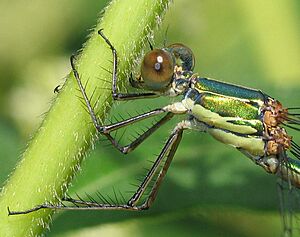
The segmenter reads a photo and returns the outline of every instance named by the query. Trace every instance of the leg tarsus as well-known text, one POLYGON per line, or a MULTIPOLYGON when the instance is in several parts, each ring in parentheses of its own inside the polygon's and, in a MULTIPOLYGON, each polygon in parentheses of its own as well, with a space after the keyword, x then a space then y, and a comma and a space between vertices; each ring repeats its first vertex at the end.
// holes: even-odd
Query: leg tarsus
MULTIPOLYGON (((33 208, 29 209, 25 211, 12 211, 8 208, 10 207, 7 207, 8 211, 8 214, 9 216, 14 215, 27 214, 32 212, 37 211, 41 209, 48 208, 52 208, 47 204, 44 204, 36 206, 33 208)), ((53 205, 52 207, 54 207, 53 205)))
MULTIPOLYGON (((118 101, 123 100, 130 100, 142 98, 151 98, 159 96, 158 94, 150 92, 151 93, 131 93, 133 94, 125 93, 121 93, 117 92, 117 74, 118 60, 118 56, 117 52, 115 48, 110 41, 105 35, 103 32, 103 28, 98 31, 98 33, 104 40, 110 48, 112 52, 113 58, 113 64, 112 83, 112 95, 113 99, 118 101)), ((132 81, 132 79, 129 80, 132 81)))
POLYGON ((153 203, 157 195, 160 186, 172 161, 173 158, 182 137, 183 130, 189 128, 189 123, 185 121, 178 123, 174 130, 167 141, 163 149, 150 170, 136 192, 129 200, 126 205, 102 204, 94 201, 88 202, 81 200, 75 200, 70 197, 66 197, 62 200, 70 203, 75 206, 67 206, 63 204, 57 206, 46 204, 41 205, 23 212, 13 212, 8 209, 10 215, 24 214, 28 213, 44 208, 66 210, 123 210, 140 211, 149 209, 153 203), (165 162, 160 170, 148 197, 142 205, 137 205, 137 204, 147 188, 152 179, 156 177, 155 175, 160 167, 166 155, 167 157, 165 162))

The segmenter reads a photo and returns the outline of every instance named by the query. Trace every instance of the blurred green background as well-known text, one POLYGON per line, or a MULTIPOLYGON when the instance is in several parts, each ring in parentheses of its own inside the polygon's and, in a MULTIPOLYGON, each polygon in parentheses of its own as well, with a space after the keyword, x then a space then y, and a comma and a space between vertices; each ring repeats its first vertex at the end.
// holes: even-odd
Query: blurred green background
MULTIPOLYGON (((140 213, 116 212, 110 211, 60 212, 54 216, 52 228, 47 236, 230 236, 281 236, 282 226, 279 211, 279 203, 275 177, 266 173, 233 148, 223 145, 204 134, 193 132, 186 132, 165 181, 151 210, 140 213)), ((247 0, 204 0, 198 1, 174 0, 154 43, 158 48, 163 44, 166 29, 169 28, 166 38, 168 43, 180 42, 189 46, 194 52, 196 59, 196 70, 200 75, 259 89, 278 99, 287 106, 300 106, 300 2, 296 0, 259 1, 247 0)), ((8 1, 0 0, 0 30, 0 182, 4 183, 16 164, 25 148, 28 141, 40 123, 54 96, 53 89, 64 81, 64 76, 70 71, 69 56, 78 50, 95 24, 99 12, 106 5, 107 1, 54 0, 50 1, 8 1)), ((71 194, 78 193, 84 196, 85 192, 92 194, 97 190, 113 196, 113 188, 122 192, 127 198, 131 195, 127 192, 136 189, 129 183, 138 183, 137 179, 147 172, 143 168, 150 167, 149 159, 154 159, 176 121, 172 121, 153 136, 138 149, 125 157, 104 142, 98 142, 95 148, 83 163, 81 171, 70 190, 71 194)), ((126 111, 135 114, 168 103, 167 99, 121 103, 113 107, 112 113, 117 117, 126 116, 126 111)), ((148 123, 128 131, 129 137, 148 123)))

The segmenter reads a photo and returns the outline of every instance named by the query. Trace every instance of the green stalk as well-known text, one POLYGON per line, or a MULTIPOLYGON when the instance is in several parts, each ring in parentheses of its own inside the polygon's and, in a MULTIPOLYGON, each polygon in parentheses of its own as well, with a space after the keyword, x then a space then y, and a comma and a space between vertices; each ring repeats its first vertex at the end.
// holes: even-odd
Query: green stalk
MULTIPOLYGON (((81 95, 72 73, 70 73, 62 90, 57 97, 50 110, 23 155, 22 159, 2 190, 0 196, 0 236, 34 236, 42 234, 49 225, 53 212, 48 210, 41 210, 26 215, 8 216, 7 207, 15 211, 26 210, 45 202, 56 202, 58 198, 63 196, 69 184, 76 173, 87 150, 92 144, 96 131, 92 124, 89 116, 80 100, 81 95)), ((110 50, 103 40, 97 33, 98 29, 103 28, 105 34, 117 49, 119 56, 119 71, 124 72, 129 70, 135 55, 139 53, 146 36, 157 26, 168 5, 169 0, 115 0, 107 7, 103 16, 99 21, 94 31, 85 45, 82 52, 77 61, 77 68, 84 84, 88 79, 87 94, 91 95, 96 87, 92 102, 95 106, 99 118, 104 118, 112 103, 110 88, 112 83, 100 80, 100 78, 111 81, 111 74, 102 69, 112 69, 111 61, 112 57, 110 50)))

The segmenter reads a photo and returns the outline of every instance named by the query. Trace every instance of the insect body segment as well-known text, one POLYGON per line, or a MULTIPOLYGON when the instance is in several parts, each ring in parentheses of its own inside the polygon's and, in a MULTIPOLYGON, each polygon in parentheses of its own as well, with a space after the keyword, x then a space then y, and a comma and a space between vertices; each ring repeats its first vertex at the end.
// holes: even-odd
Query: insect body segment
POLYGON ((266 128, 266 136, 268 137, 267 148, 267 152, 269 155, 276 154, 280 153, 283 150, 287 150, 291 148, 291 145, 292 137, 289 136, 286 131, 283 127, 280 127, 288 116, 288 110, 283 108, 280 102, 276 100, 270 98, 267 102, 264 110, 264 116, 263 120, 266 128))
POLYGON ((247 88, 207 78, 202 78, 193 72, 195 61, 192 51, 187 47, 181 44, 174 44, 162 49, 154 49, 145 55, 141 65, 141 74, 134 78, 130 77, 130 84, 134 87, 148 90, 151 92, 131 93, 118 93, 117 88, 117 51, 100 29, 99 33, 111 49, 113 56, 112 97, 116 100, 130 100, 142 98, 151 98, 159 96, 167 96, 172 97, 181 96, 181 100, 165 106, 110 125, 100 125, 75 66, 75 58, 71 56, 71 63, 74 75, 82 94, 93 122, 98 132, 107 137, 114 147, 124 154, 131 152, 174 116, 178 114, 187 114, 186 118, 177 124, 170 135, 153 165, 136 191, 126 204, 110 204, 79 200, 68 198, 63 199, 63 204, 56 205, 52 204, 44 204, 26 211, 10 212, 11 215, 28 213, 43 208, 59 209, 136 210, 143 210, 149 208, 156 198, 157 192, 165 176, 181 140, 184 130, 189 129, 210 134, 217 140, 236 148, 270 173, 278 174, 282 178, 289 181, 296 186, 300 188, 300 162, 286 156, 289 149, 299 160, 300 156, 300 146, 295 143, 282 126, 286 126, 297 130, 300 123, 299 113, 290 113, 288 109, 284 109, 280 103, 259 90, 247 88), (123 147, 110 133, 118 129, 160 114, 166 114, 162 118, 133 141, 123 147), (147 188, 151 189, 146 199, 142 203, 142 198, 147 188), (68 207, 65 202, 74 205, 68 207), (148 185, 153 182, 153 187, 148 185))
MULTIPOLYGON (((300 121, 299 117, 289 114, 288 110, 282 107, 281 103, 259 90, 252 89, 230 84, 207 78, 202 78, 192 72, 194 65, 194 58, 191 50, 182 44, 174 44, 162 50, 170 53, 174 63, 174 72, 170 80, 170 84, 156 87, 154 91, 163 95, 172 96, 183 95, 182 105, 186 108, 189 120, 193 121, 192 129, 208 132, 210 134, 219 141, 237 148, 248 155, 253 160, 267 171, 271 173, 277 173, 279 169, 279 162, 273 162, 274 156, 277 160, 283 153, 294 148, 297 159, 300 157, 300 148, 296 145, 292 146, 292 138, 287 133, 283 125, 297 129, 283 122, 299 125, 300 121)), ((294 168, 290 170, 290 176, 282 178, 298 179, 300 163, 296 161, 292 163, 294 168)), ((147 60, 147 54, 144 59, 147 60)))
MULTIPOLYGON (((262 166, 265 170, 271 173, 277 173, 279 169, 279 162, 272 162, 271 166, 268 158, 277 159, 281 155, 292 148, 292 137, 290 137, 282 126, 285 122, 292 118, 287 109, 282 108, 281 103, 258 90, 241 87, 206 78, 202 78, 196 77, 193 81, 185 96, 184 100, 182 101, 189 110, 191 115, 200 123, 204 123, 207 127, 205 131, 221 142, 235 147, 247 154, 258 164, 262 166)), ((293 164, 294 169, 290 169, 290 176, 286 178, 298 180, 300 163, 296 161, 293 164)), ((299 155, 299 147, 295 144, 295 149, 299 155)), ((296 125, 297 120, 293 117, 293 121, 296 125)))
POLYGON ((141 74, 136 80, 131 83, 134 87, 147 89, 154 91, 161 92, 165 91, 169 89, 174 78, 175 74, 182 76, 181 73, 184 71, 191 71, 194 67, 194 57, 191 50, 187 47, 182 44, 173 44, 166 48, 160 49, 154 49, 149 52, 145 55, 141 64, 141 74))

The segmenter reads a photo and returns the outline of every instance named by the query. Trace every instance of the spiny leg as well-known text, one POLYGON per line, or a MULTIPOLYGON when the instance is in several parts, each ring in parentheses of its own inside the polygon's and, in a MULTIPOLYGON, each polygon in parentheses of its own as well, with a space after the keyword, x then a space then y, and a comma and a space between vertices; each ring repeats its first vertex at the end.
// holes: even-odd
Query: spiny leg
MULTIPOLYGON (((99 209, 128 210, 143 210, 147 209, 151 206, 155 199, 157 195, 158 190, 165 176, 181 140, 183 131, 185 129, 191 128, 191 124, 190 121, 183 121, 178 123, 172 133, 169 137, 165 145, 160 153, 158 157, 137 190, 127 203, 128 204, 121 205, 101 204, 93 202, 86 202, 81 200, 77 200, 70 198, 65 199, 74 204, 85 205, 85 207, 80 206, 78 207, 70 207, 76 209, 78 208, 83 209, 99 209), (138 206, 137 204, 152 180, 153 180, 158 170, 159 172, 150 193, 145 201, 142 205, 138 206), (166 156, 166 161, 162 166, 162 162, 166 156)), ((62 209, 71 209, 69 207, 65 207, 62 209)))
POLYGON ((160 95, 152 92, 140 93, 121 93, 117 92, 117 74, 118 60, 117 51, 107 37, 104 35, 103 30, 104 29, 100 29, 98 32, 99 35, 103 38, 110 48, 112 52, 113 56, 113 64, 112 83, 112 93, 113 99, 118 100, 130 100, 146 98, 152 98, 157 97, 160 95))
POLYGON ((178 123, 167 141, 160 154, 145 178, 137 191, 128 202, 128 205, 132 206, 136 206, 146 189, 150 182, 154 177, 156 172, 160 166, 162 162, 164 157, 167 155, 166 161, 162 167, 147 198, 143 204, 138 209, 144 210, 149 208, 154 202, 158 192, 158 190, 165 176, 175 154, 182 137, 183 130, 191 127, 190 121, 183 121, 178 123))
POLYGON ((96 127, 98 131, 107 137, 111 141, 112 145, 118 149, 121 153, 126 154, 133 150, 152 134, 161 126, 171 119, 175 114, 183 114, 187 113, 187 110, 181 102, 175 102, 175 103, 165 106, 162 108, 156 109, 140 115, 127 119, 123 121, 108 125, 98 128, 96 127), (110 134, 110 132, 132 124, 141 120, 163 113, 167 113, 165 116, 143 133, 135 140, 129 144, 125 146, 120 146, 118 142, 110 134))
MULTIPOLYGON (((77 200, 69 198, 65 200, 74 204, 85 205, 84 209, 97 209, 130 210, 144 210, 149 208, 153 203, 157 195, 160 186, 165 176, 181 140, 183 131, 185 129, 190 128, 190 121, 183 121, 178 123, 171 135, 169 137, 165 145, 151 168, 147 174, 137 190, 134 194, 125 205, 121 205, 101 204, 93 202, 86 202, 81 200, 77 200), (139 206, 137 205, 150 183, 154 178, 158 170, 159 172, 150 193, 143 204, 139 206), (166 162, 162 165, 162 163, 166 156, 166 162)), ((75 207, 80 209, 83 207, 75 207)))
POLYGON ((296 210, 294 209, 295 207, 293 204, 297 198, 299 202, 299 197, 297 194, 296 187, 293 185, 297 185, 299 188, 299 178, 298 173, 293 166, 294 159, 288 157, 287 153, 283 148, 278 156, 279 164, 278 171, 278 175, 280 179, 277 183, 280 205, 280 211, 282 218, 284 236, 293 236, 294 230, 296 230, 294 225, 297 218, 295 216, 296 210))
POLYGON ((73 204, 76 206, 67 206, 62 203, 57 205, 51 204, 46 204, 40 205, 28 210, 24 211, 12 211, 8 210, 9 215, 14 215, 25 214, 33 212, 42 209, 74 210, 143 210, 147 209, 151 206, 155 199, 157 195, 158 190, 164 178, 169 167, 180 142, 182 137, 183 130, 190 128, 190 121, 183 121, 177 124, 177 125, 168 139, 161 152, 136 192, 129 200, 126 204, 121 205, 107 204, 102 204, 97 202, 91 201, 76 200, 71 198, 65 198, 65 201, 73 204), (149 183, 156 177, 156 179, 150 193, 143 204, 137 205, 142 196, 149 185, 149 183), (165 157, 166 159, 165 164, 161 165, 165 157), (159 171, 157 178, 155 175, 159 171))
MULTIPOLYGON (((161 126, 171 119, 174 115, 174 114, 169 112, 161 119, 158 122, 153 125, 143 133, 139 135, 136 139, 127 145, 123 146, 120 145, 110 134, 111 133, 102 133, 106 136, 113 146, 117 148, 121 153, 126 154, 132 151, 137 147, 145 140, 151 135, 161 126)), ((131 124, 131 122, 127 122, 126 126, 131 124)), ((114 124, 112 125, 116 125, 118 124, 114 124)), ((120 122, 123 123, 124 121, 120 122)))
POLYGON ((111 142, 119 151, 123 153, 127 153, 132 150, 148 137, 155 131, 163 124, 169 120, 173 116, 169 113, 164 117, 156 124, 154 125, 130 144, 124 147, 120 146, 116 140, 109 134, 110 132, 131 124, 145 119, 159 114, 167 112, 166 110, 162 109, 156 109, 140 115, 131 118, 117 123, 106 126, 101 126, 99 123, 95 113, 92 107, 83 85, 80 79, 79 74, 75 67, 75 57, 73 54, 70 59, 71 64, 74 75, 79 87, 82 94, 87 107, 89 113, 93 123, 98 132, 106 136, 111 142))
POLYGON ((78 72, 75 66, 75 57, 73 54, 70 59, 71 64, 74 75, 84 99, 89 113, 93 123, 98 132, 104 135, 111 141, 112 145, 118 149, 121 152, 125 154, 133 150, 147 138, 156 131, 159 127, 165 123, 172 118, 174 114, 182 114, 187 112, 183 105, 179 102, 166 106, 163 108, 156 109, 140 115, 130 118, 126 120, 109 125, 105 126, 101 126, 98 120, 87 95, 84 87, 82 83, 78 72), (121 146, 109 133, 113 131, 126 126, 130 125, 134 123, 151 117, 165 112, 169 112, 162 119, 155 124, 142 134, 135 140, 129 144, 125 146, 121 146), (177 105, 180 104, 180 106, 177 105))
POLYGON ((276 156, 278 161, 279 161, 277 173, 278 177, 277 184, 277 190, 280 206, 279 204, 280 209, 281 219, 283 226, 283 232, 284 236, 291 236, 292 231, 291 226, 292 214, 289 209, 286 205, 287 200, 286 191, 286 186, 287 184, 289 191, 291 187, 291 181, 289 177, 291 173, 289 169, 290 167, 286 156, 286 152, 282 152, 276 156))
POLYGON ((104 135, 111 141, 112 145, 116 147, 119 151, 125 154, 133 150, 152 134, 162 125, 168 121, 176 114, 183 114, 187 113, 187 110, 181 102, 176 102, 174 103, 166 106, 162 108, 151 111, 144 114, 138 115, 134 117, 111 125, 104 126, 101 128, 97 130, 104 135), (147 130, 142 134, 135 140, 129 144, 125 146, 120 146, 116 140, 110 135, 110 132, 129 125, 133 123, 164 112, 168 113, 159 121, 147 130))
POLYGON ((73 54, 70 58, 70 61, 73 73, 78 85, 83 97, 87 107, 89 113, 93 123, 96 128, 101 127, 98 121, 95 113, 93 109, 89 99, 87 95, 83 85, 80 79, 78 71, 76 70, 75 63, 76 58, 73 54))

